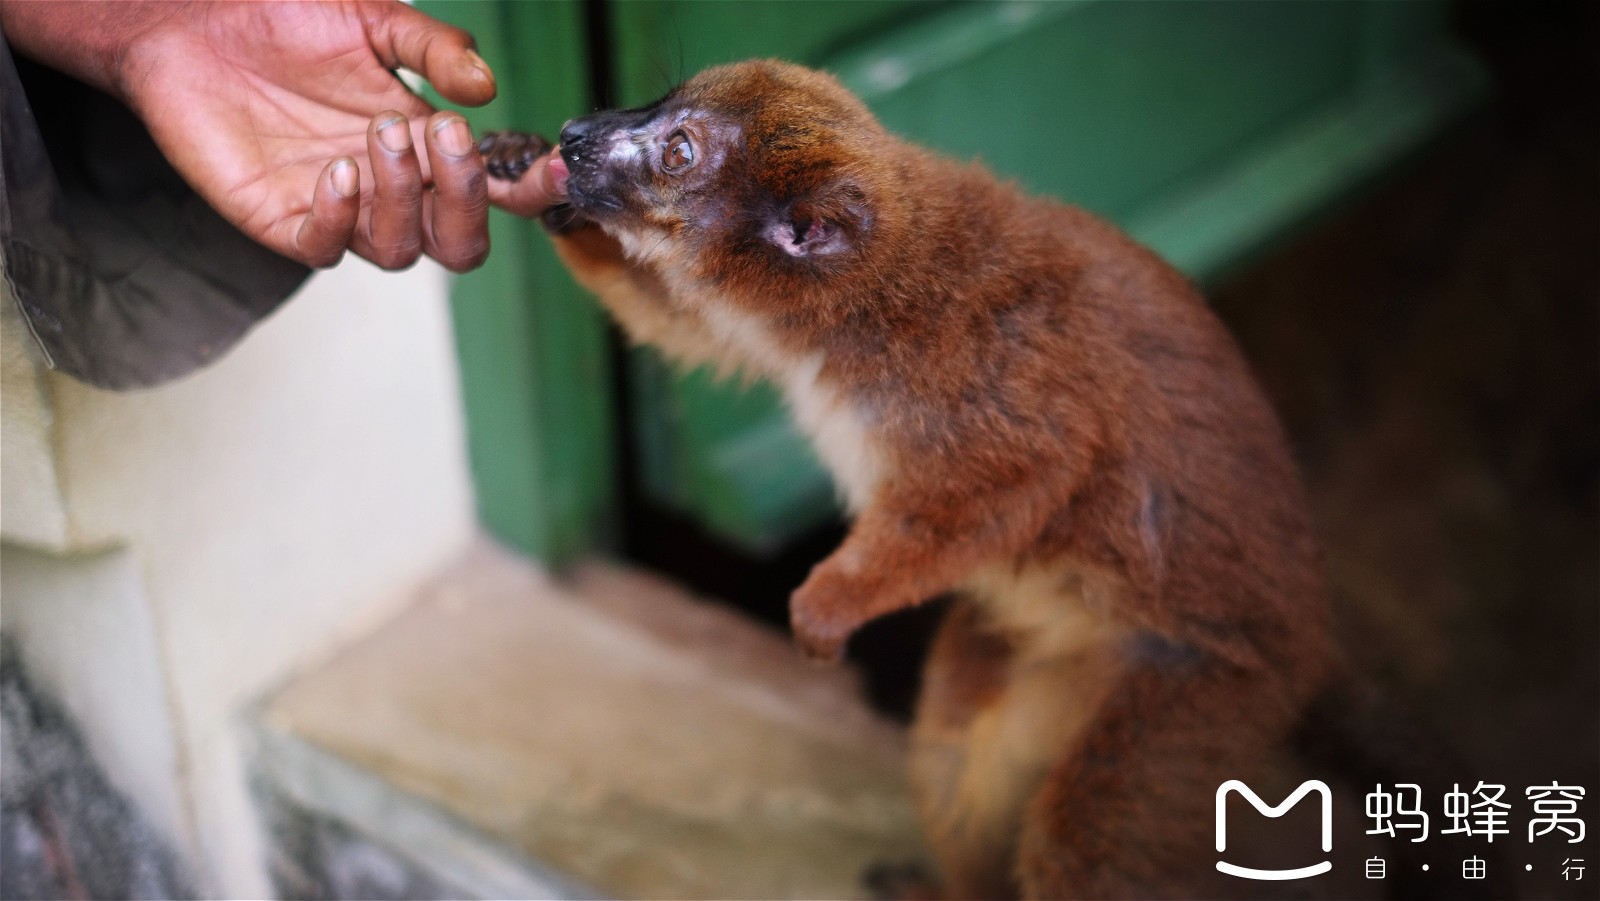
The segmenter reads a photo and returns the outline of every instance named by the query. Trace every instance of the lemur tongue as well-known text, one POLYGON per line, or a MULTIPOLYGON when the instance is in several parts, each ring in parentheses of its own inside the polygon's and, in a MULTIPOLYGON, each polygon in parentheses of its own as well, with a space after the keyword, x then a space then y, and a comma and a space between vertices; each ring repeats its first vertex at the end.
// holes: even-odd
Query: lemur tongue
POLYGON ((548 165, 548 177, 557 194, 565 196, 567 183, 570 173, 568 167, 557 145, 550 153, 550 161, 548 165))

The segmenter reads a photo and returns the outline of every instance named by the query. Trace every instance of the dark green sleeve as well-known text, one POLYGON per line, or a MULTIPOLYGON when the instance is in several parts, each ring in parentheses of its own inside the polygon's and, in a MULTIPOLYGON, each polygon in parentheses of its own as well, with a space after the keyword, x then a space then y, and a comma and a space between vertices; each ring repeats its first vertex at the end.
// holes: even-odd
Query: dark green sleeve
POLYGON ((170 167, 139 120, 117 101, 62 74, 13 56, 0 41, 0 252, 22 313, 50 365, 91 384, 112 390, 148 387, 179 377, 219 357, 302 283, 311 270, 261 246, 224 221, 170 167))

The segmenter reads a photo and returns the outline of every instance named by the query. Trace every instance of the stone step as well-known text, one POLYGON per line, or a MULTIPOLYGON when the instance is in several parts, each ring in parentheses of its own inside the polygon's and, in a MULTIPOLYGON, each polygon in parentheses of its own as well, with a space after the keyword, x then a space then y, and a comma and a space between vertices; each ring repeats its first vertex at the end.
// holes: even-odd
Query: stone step
MULTIPOLYGON (((874 864, 926 861, 905 781, 903 732, 865 707, 853 672, 800 659, 785 637, 728 609, 697 598, 648 575, 603 563, 583 564, 561 581, 485 539, 422 591, 415 605, 369 638, 268 698, 253 719, 255 763, 262 792, 397 855, 440 892, 488 897, 747 898, 866 897, 860 874, 874 864)), ((329 862, 290 861, 290 870, 314 871, 329 862)), ((294 857, 293 844, 280 838, 279 853, 294 857)))

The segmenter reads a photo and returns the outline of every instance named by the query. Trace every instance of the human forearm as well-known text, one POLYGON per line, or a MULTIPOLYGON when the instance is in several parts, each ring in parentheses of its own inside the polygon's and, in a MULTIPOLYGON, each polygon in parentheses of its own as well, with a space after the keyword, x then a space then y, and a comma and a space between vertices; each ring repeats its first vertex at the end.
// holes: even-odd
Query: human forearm
POLYGON ((0 4, 0 25, 14 51, 72 76, 124 101, 128 99, 120 72, 127 48, 180 13, 184 4, 162 0, 108 3, 79 0, 3 0, 0 4))

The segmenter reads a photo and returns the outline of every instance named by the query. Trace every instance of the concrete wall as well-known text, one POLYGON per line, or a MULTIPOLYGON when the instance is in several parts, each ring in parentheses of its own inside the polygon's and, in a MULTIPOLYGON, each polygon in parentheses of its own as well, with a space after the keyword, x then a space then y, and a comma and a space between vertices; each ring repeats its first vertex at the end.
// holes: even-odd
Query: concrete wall
POLYGON ((0 627, 13 636, 36 679, 68 706, 108 775, 188 859, 202 890, 212 895, 267 897, 264 848, 248 792, 238 718, 263 691, 389 616, 422 576, 459 552, 473 533, 472 504, 446 295, 448 274, 426 262, 404 274, 384 273, 356 259, 314 277, 299 294, 219 363, 167 387, 126 394, 99 391, 37 367, 8 295, 3 299, 0 508, 0 627))

